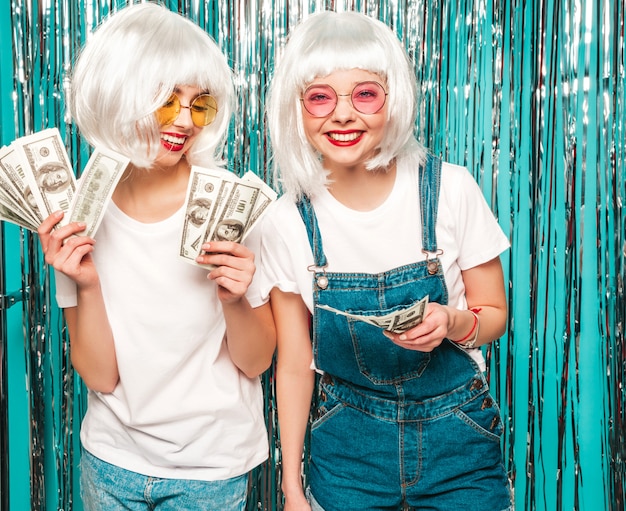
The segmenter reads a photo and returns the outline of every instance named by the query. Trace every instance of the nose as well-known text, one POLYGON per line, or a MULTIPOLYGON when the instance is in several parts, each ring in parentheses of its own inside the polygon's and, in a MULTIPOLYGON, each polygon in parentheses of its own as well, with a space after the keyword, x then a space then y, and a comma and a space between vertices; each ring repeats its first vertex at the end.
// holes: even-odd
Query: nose
POLYGON ((192 126, 193 124, 191 116, 191 106, 186 106, 180 105, 180 110, 176 119, 173 123, 182 126, 192 126))
POLYGON ((353 118, 354 116, 354 108, 351 101, 351 94, 337 94, 337 103, 333 112, 333 117, 337 120, 344 122, 353 118))

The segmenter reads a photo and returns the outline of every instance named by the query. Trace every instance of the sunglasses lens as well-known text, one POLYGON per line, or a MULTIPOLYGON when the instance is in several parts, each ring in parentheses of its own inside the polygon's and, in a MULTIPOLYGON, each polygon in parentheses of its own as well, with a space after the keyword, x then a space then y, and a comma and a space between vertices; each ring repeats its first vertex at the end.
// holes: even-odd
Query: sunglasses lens
MULTIPOLYGON (((354 87, 351 96, 351 102, 354 109, 363 114, 374 114, 381 110, 385 103, 386 99, 386 93, 383 87, 377 82, 361 82, 354 87)), ((304 108, 312 115, 316 117, 324 117, 329 115, 334 111, 338 100, 337 95, 333 88, 328 85, 322 84, 317 85, 313 85, 306 90, 303 95, 302 100, 304 108)))
POLYGON ((215 99, 211 96, 207 94, 202 94, 194 99, 190 106, 191 112, 191 117, 194 124, 199 127, 207 126, 215 119, 217 112, 217 104, 215 99))
POLYGON ((358 84, 354 89, 351 96, 353 106, 358 111, 364 114, 373 114, 379 111, 384 105, 386 98, 386 94, 381 85, 376 82, 363 82, 358 84))
MULTIPOLYGON (((202 94, 195 98, 189 107, 183 107, 190 109, 192 122, 198 127, 203 127, 208 125, 215 119, 217 112, 217 104, 215 99, 211 96, 207 94, 202 94)), ((177 95, 173 93, 164 105, 157 109, 156 114, 157 120, 160 125, 165 125, 172 124, 177 118, 180 113, 181 107, 179 99, 177 95)))
POLYGON ((177 96, 174 94, 172 94, 164 105, 157 109, 156 114, 157 120, 160 125, 165 125, 173 123, 176 119, 180 112, 180 103, 177 96))
POLYGON ((304 92, 302 99, 304 108, 312 115, 316 117, 324 117, 330 114, 334 109, 337 103, 337 96, 335 92, 330 86, 324 85, 313 85, 304 92))

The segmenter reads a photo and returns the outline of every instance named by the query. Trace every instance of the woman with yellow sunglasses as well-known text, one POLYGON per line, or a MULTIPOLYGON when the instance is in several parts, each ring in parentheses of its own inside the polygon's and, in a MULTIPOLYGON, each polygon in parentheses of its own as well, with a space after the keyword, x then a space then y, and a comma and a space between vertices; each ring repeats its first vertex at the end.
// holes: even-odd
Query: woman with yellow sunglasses
POLYGON ((82 426, 81 492, 85 510, 115 510, 156 503, 152 508, 244 510, 248 472, 268 457, 268 445, 262 406, 262 393, 259 376, 270 364, 276 343, 270 307, 260 299, 253 277, 255 270, 253 250, 232 240, 206 243, 198 262, 216 267, 211 271, 191 265, 178 258, 179 229, 184 219, 184 203, 191 165, 215 168, 223 165, 218 159, 230 117, 233 94, 231 71, 214 41, 191 21, 154 4, 140 4, 121 9, 104 22, 88 41, 74 69, 68 102, 77 127, 91 145, 110 148, 130 158, 130 165, 115 190, 95 239, 80 235, 85 226, 76 222, 53 230, 63 214, 53 214, 40 225, 39 234, 47 262, 55 267, 57 278, 57 302, 64 310, 70 337, 72 362, 88 388, 88 408, 82 426))

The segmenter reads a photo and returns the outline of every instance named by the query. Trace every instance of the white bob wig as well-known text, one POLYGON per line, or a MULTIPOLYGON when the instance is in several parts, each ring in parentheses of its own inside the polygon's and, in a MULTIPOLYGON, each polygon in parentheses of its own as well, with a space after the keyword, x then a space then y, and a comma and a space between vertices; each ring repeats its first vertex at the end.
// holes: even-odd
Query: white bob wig
POLYGON ((301 96, 308 84, 318 77, 324 77, 338 70, 360 69, 377 74, 382 78, 388 92, 387 103, 388 122, 385 135, 376 154, 367 164, 367 169, 386 169, 393 159, 409 151, 416 152, 419 161, 426 154, 414 137, 417 86, 413 69, 404 47, 392 30, 383 23, 358 12, 338 12, 327 11, 311 15, 295 28, 290 35, 270 86, 267 111, 269 131, 275 163, 275 181, 281 183, 284 192, 297 199, 303 194, 313 196, 329 183, 321 158, 307 139, 303 128, 301 96))
POLYGON ((106 19, 88 39, 73 70, 68 101, 71 113, 81 133, 91 145, 109 148, 130 158, 133 165, 140 168, 149 168, 155 160, 159 147, 159 126, 154 112, 165 103, 176 86, 184 85, 195 86, 207 91, 217 100, 218 110, 215 120, 201 131, 187 155, 189 163, 209 167, 224 164, 221 160, 226 130, 229 124, 234 101, 232 74, 225 57, 211 37, 191 21, 157 4, 146 3, 131 5, 116 12, 106 19))

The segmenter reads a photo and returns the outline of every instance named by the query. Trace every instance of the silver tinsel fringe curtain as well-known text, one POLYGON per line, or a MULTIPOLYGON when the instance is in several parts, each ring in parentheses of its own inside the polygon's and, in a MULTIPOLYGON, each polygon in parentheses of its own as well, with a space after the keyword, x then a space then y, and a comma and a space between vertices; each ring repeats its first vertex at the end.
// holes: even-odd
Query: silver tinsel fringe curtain
MULTIPOLYGON (((624 510, 626 493, 626 366, 624 277, 626 252, 626 137, 625 4, 623 0, 422 0, 354 1, 242 0, 238 1, 184 0, 162 2, 206 28, 228 56, 236 75, 239 103, 228 138, 227 158, 237 174, 250 169, 270 182, 270 155, 263 113, 267 85, 289 29, 310 13, 319 10, 357 10, 385 21, 401 38, 414 61, 420 88, 417 135, 432 151, 471 170, 513 244, 503 260, 509 286, 510 321, 508 334, 487 349, 490 381, 507 425, 502 447, 514 486, 517 510, 624 510)), ((54 286, 34 235, 6 223, 1 229, 0 318, 0 510, 82 510, 78 492, 79 424, 84 411, 85 390, 69 364, 67 335, 54 300, 54 286)), ((82 169, 90 152, 66 114, 64 100, 65 75, 87 34, 103 17, 127 3, 121 0, 1 0, 0 5, 0 135, 3 146, 22 135, 57 125, 62 132, 75 168, 82 169)), ((281 510, 279 440, 277 436, 272 371, 263 377, 272 458, 256 471, 250 490, 249 509, 281 510)))

